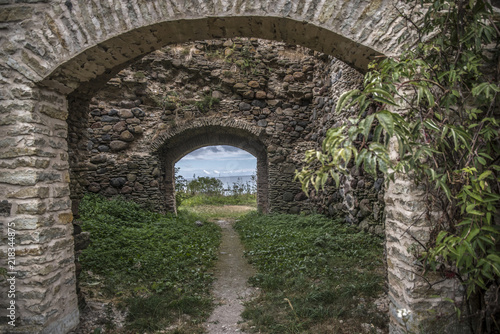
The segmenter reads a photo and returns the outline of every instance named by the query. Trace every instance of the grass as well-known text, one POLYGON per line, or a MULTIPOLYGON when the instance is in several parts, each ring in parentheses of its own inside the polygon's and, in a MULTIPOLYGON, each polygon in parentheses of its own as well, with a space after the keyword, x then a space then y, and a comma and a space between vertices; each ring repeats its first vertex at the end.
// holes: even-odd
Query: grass
POLYGON ((366 332, 360 325, 366 323, 387 331, 387 318, 376 311, 373 301, 382 291, 384 279, 383 250, 380 239, 318 215, 303 216, 279 214, 265 216, 254 213, 243 217, 235 226, 247 250, 246 255, 259 272, 251 279, 251 283, 261 289, 260 295, 247 304, 243 315, 255 332, 264 333, 351 333, 366 332))
POLYGON ((387 318, 375 309, 373 302, 380 294, 385 280, 382 247, 380 239, 319 215, 302 216, 281 214, 263 215, 252 213, 245 215, 249 210, 255 210, 255 200, 241 196, 232 203, 254 203, 250 206, 236 205, 216 206, 221 199, 204 196, 186 200, 180 208, 178 217, 163 215, 142 209, 136 204, 118 199, 107 200, 97 196, 87 196, 81 203, 80 209, 84 230, 91 232, 93 243, 80 257, 83 268, 80 284, 90 295, 104 298, 128 311, 124 329, 113 329, 112 324, 106 324, 106 333, 156 333, 160 332, 192 334, 204 332, 202 324, 213 308, 209 290, 213 279, 209 272, 215 260, 220 239, 220 228, 208 221, 217 218, 239 218, 235 226, 247 250, 246 255, 259 272, 249 281, 260 289, 261 293, 247 304, 243 316, 249 323, 246 332, 273 333, 365 333, 367 324, 387 331, 387 318), (203 226, 196 225, 195 220, 203 220, 203 226))
POLYGON ((124 333, 140 333, 157 331, 182 321, 183 325, 175 331, 179 333, 202 333, 201 324, 212 311, 212 301, 209 291, 213 277, 208 273, 215 261, 220 239, 220 229, 215 224, 205 221, 202 226, 197 226, 194 222, 200 218, 184 212, 175 217, 170 215, 163 215, 142 209, 137 204, 119 199, 107 200, 97 196, 86 196, 80 206, 80 210, 83 230, 91 232, 92 245, 79 256, 83 269, 81 280, 82 287, 91 287, 90 293, 104 296, 128 310, 124 333))
POLYGON ((216 206, 227 205, 237 205, 256 206, 256 194, 245 194, 225 196, 223 195, 210 195, 200 194, 192 197, 187 198, 183 200, 181 205, 185 207, 191 207, 201 205, 212 205, 216 206))
POLYGON ((202 218, 206 220, 231 219, 236 219, 240 218, 246 214, 250 211, 255 211, 256 208, 248 206, 225 206, 203 205, 197 205, 199 206, 187 207, 180 207, 179 212, 192 214, 202 218))
POLYGON ((202 218, 206 220, 213 220, 225 218, 228 219, 236 219, 242 217, 250 211, 257 211, 256 194, 245 194, 225 196, 221 195, 208 195, 200 194, 183 200, 178 210, 180 213, 194 215, 202 218))

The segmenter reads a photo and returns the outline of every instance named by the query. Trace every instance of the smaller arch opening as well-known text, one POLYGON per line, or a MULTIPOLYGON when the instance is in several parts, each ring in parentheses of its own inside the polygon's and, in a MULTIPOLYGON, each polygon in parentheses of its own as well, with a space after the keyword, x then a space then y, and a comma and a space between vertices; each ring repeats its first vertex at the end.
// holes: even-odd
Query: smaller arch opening
POLYGON ((204 155, 208 157, 210 153, 223 152, 227 155, 232 151, 247 159, 253 158, 255 167, 244 167, 243 160, 230 162, 222 160, 222 166, 210 165, 204 159, 205 165, 199 165, 198 172, 185 168, 185 178, 192 177, 191 171, 198 176, 215 176, 238 173, 251 173, 254 169, 256 177, 257 205, 258 211, 268 213, 268 171, 267 148, 260 134, 256 135, 247 125, 243 126, 232 121, 227 124, 213 121, 218 124, 208 124, 202 121, 192 123, 175 131, 161 135, 159 139, 162 143, 158 145, 153 144, 153 147, 159 146, 156 151, 162 168, 162 182, 160 188, 164 195, 166 210, 176 212, 176 201, 175 194, 176 190, 175 175, 176 165, 183 157, 190 156, 190 157, 204 155))
POLYGON ((179 206, 181 201, 197 195, 219 197, 218 201, 222 203, 232 204, 235 200, 245 203, 251 203, 256 200, 257 192, 257 158, 249 152, 233 146, 227 145, 214 145, 203 147, 190 152, 185 155, 175 163, 175 191, 176 205, 179 206))

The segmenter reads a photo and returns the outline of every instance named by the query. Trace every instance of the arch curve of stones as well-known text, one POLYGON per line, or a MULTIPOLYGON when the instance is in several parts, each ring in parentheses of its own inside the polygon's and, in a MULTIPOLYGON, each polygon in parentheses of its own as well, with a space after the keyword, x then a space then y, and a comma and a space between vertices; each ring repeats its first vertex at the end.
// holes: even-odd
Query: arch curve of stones
POLYGON ((375 56, 383 54, 388 55, 396 52, 398 37, 405 33, 405 25, 390 0, 372 1, 352 1, 296 0, 251 1, 175 0, 166 2, 161 0, 142 1, 132 0, 125 2, 114 0, 107 2, 98 2, 92 5, 85 1, 36 1, 31 5, 9 5, 3 7, 3 22, 16 27, 3 33, 10 42, 9 49, 22 51, 8 54, 5 60, 7 64, 33 82, 39 82, 62 93, 67 94, 76 89, 92 89, 92 80, 105 81, 115 70, 140 57, 165 45, 195 40, 237 37, 256 37, 302 45, 334 56, 358 69, 364 69, 375 56))
MULTIPOLYGON (((129 63, 167 44, 197 40, 239 36, 264 38, 302 45, 337 57, 357 69, 364 70, 375 56, 397 54, 397 39, 405 32, 405 25, 390 0, 371 1, 280 0, 249 0, 231 1, 193 0, 151 1, 129 0, 90 1, 82 0, 41 0, 21 1, 7 0, 0 3, 1 46, 0 57, 0 127, 0 172, 1 266, 5 268, 7 225, 16 226, 16 328, 1 324, 1 331, 31 333, 67 333, 78 324, 79 313, 76 299, 69 169, 68 140, 73 134, 67 129, 68 105, 78 93, 88 99, 100 87, 129 63)), ((429 233, 429 222, 418 218, 423 207, 423 196, 409 180, 402 176, 387 188, 385 216, 389 293, 391 301, 391 333, 401 333, 408 324, 410 330, 429 325, 433 316, 426 310, 446 308, 444 302, 431 296, 453 297, 460 294, 457 287, 447 280, 429 289, 427 282, 413 273, 418 270, 407 250, 413 243, 410 233, 426 238, 429 233), (411 310, 411 317, 406 324, 396 315, 399 309, 411 310)), ((6 318, 9 299, 5 298, 9 288, 4 280, 0 285, 0 316, 6 318)), ((459 333, 455 327, 449 327, 450 332, 459 333)))
POLYGON ((151 145, 152 152, 159 157, 161 163, 163 184, 159 187, 166 196, 166 208, 170 211, 175 211, 175 184, 174 169, 175 163, 187 154, 201 147, 216 145, 228 145, 236 147, 251 153, 257 160, 257 202, 259 211, 267 213, 269 209, 268 186, 268 165, 266 133, 262 127, 255 126, 241 120, 231 119, 210 118, 206 117, 184 122, 169 130, 159 133, 151 145))

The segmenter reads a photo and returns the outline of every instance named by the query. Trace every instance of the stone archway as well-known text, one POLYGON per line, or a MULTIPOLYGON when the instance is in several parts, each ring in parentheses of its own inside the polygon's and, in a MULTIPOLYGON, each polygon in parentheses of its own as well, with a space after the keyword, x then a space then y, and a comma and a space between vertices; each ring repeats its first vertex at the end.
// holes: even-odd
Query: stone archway
POLYGON ((204 146, 219 145, 228 145, 236 147, 251 153, 257 160, 257 203, 259 211, 267 213, 269 209, 268 184, 268 162, 265 131, 261 128, 236 120, 223 120, 215 118, 201 118, 178 126, 168 132, 161 132, 151 146, 152 151, 157 155, 161 163, 163 184, 161 187, 166 197, 166 208, 170 211, 175 211, 175 186, 174 169, 175 163, 188 153, 204 146))
MULTIPOLYGON (((16 330, 28 333, 67 333, 79 322, 75 288, 71 201, 69 195, 68 139, 76 134, 67 126, 68 102, 73 107, 84 106, 95 91, 126 65, 150 52, 170 43, 235 36, 264 38, 302 45, 335 56, 363 72, 374 56, 396 54, 398 37, 405 32, 405 27, 390 1, 252 0, 228 1, 180 0, 166 1, 110 0, 106 2, 77 0, 49 0, 18 4, 0 4, 0 20, 3 25, 0 60, 2 67, 0 114, 2 129, 0 133, 0 215, 2 223, 2 240, 7 240, 7 226, 15 226, 16 283, 16 330)), ((410 184, 399 180, 386 196, 389 206, 386 226, 392 332, 400 332, 403 325, 395 312, 403 307, 412 311, 411 324, 417 326, 430 317, 424 311, 440 303, 428 299, 437 292, 425 288, 425 282, 413 274, 415 268, 412 257, 405 251, 413 242, 410 236, 400 232, 410 225, 425 237, 428 230, 427 222, 411 225, 410 218, 418 217, 419 197, 414 195, 410 184)), ((4 318, 10 300, 2 297, 0 315, 4 318)), ((438 293, 453 294, 457 289, 441 284, 438 293)), ((0 288, 1 296, 7 295, 8 287, 3 282, 0 288)), ((2 242, 2 259, 9 248, 2 242)), ((0 329, 13 330, 7 324, 0 329)), ((79 109, 70 111, 78 116, 79 109)))

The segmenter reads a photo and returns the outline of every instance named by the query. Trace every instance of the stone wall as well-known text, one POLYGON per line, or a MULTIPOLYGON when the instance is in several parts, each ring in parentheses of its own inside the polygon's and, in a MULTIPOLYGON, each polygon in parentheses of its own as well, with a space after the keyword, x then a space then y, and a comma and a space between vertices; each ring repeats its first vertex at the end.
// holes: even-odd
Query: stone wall
MULTIPOLYGON (((173 198, 172 170, 175 162, 196 148, 209 145, 225 144, 243 148, 258 157, 258 165, 268 170, 258 172, 260 204, 270 211, 298 213, 303 212, 320 212, 328 215, 347 214, 346 222, 383 235, 382 217, 383 203, 382 178, 375 181, 355 170, 343 181, 341 189, 335 189, 330 181, 326 189, 317 193, 312 191, 306 196, 293 178, 296 170, 302 167, 305 150, 318 148, 330 127, 341 125, 348 115, 334 115, 335 102, 342 93, 358 85, 363 77, 359 73, 336 59, 305 48, 257 39, 230 39, 205 41, 171 46, 155 52, 118 73, 89 103, 87 135, 75 135, 80 146, 86 145, 89 156, 82 162, 72 163, 72 198, 75 204, 84 192, 100 193, 105 196, 121 195, 156 208, 160 211, 172 210, 173 198)), ((72 129, 71 122, 82 122, 80 118, 68 121, 72 129)))
POLYGON ((32 87, 26 79, 11 72, 3 71, 3 79, 10 82, 15 101, 1 100, 0 105, 0 195, 0 267, 8 272, 7 276, 0 274, 0 332, 13 333, 21 332, 40 333, 65 333, 78 323, 79 314, 75 292, 74 255, 71 223, 73 218, 69 196, 69 168, 67 148, 66 99, 62 95, 49 91, 32 87), (15 328, 5 323, 15 320, 15 328), (15 279, 7 282, 6 277, 15 279))

